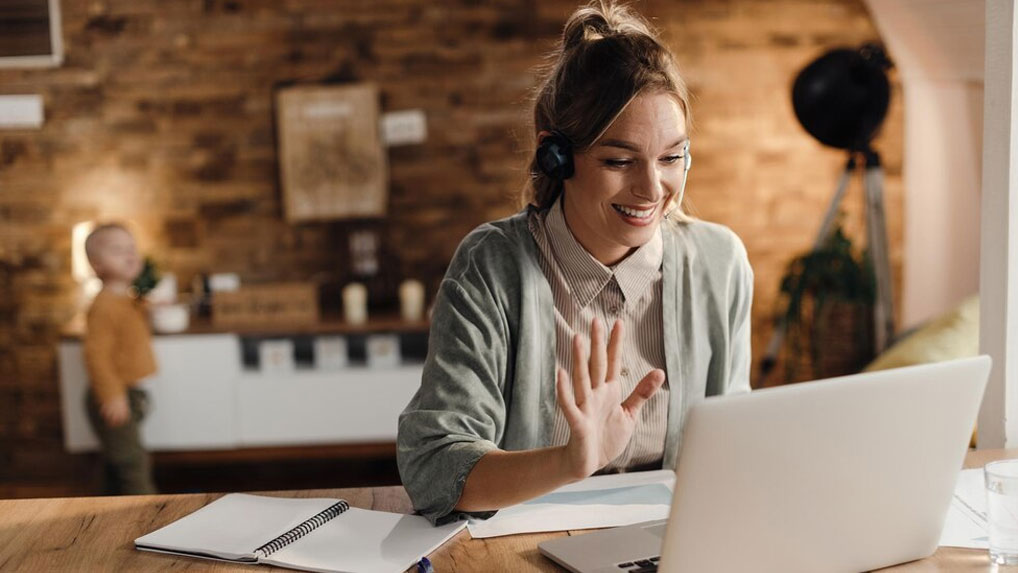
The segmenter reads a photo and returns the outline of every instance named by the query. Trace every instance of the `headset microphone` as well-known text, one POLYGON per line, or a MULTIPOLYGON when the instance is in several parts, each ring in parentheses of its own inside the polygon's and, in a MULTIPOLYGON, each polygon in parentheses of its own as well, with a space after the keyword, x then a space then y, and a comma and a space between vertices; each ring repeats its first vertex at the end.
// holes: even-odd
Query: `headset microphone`
POLYGON ((683 177, 679 192, 676 194, 675 198, 669 201, 670 206, 665 212, 665 217, 668 217, 674 209, 680 205, 684 196, 684 191, 688 177, 692 162, 692 158, 690 150, 690 142, 688 139, 684 142, 683 149, 683 154, 684 168, 683 177))

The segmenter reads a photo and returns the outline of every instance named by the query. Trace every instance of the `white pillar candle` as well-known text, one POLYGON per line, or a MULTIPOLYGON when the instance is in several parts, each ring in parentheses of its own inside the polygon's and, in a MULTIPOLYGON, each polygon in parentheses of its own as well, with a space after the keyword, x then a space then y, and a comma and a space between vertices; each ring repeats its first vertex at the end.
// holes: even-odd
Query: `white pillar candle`
POLYGON ((399 294, 401 309, 401 315, 403 320, 411 322, 415 321, 419 321, 423 318, 424 310, 425 293, 423 284, 417 280, 409 279, 402 282, 399 288, 399 294))
POLYGON ((342 294, 345 322, 356 325, 364 324, 367 320, 368 316, 367 306, 368 296, 367 288, 362 283, 350 283, 343 289, 342 294))

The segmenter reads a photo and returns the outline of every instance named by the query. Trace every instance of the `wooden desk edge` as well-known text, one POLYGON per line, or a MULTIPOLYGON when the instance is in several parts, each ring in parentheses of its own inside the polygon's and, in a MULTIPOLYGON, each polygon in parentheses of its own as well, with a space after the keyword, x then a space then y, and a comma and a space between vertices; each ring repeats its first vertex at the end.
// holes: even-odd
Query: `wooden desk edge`
MULTIPOLYGON (((142 496, 0 500, 0 567, 18 570, 86 570, 92 567, 119 570, 142 570, 168 566, 203 570, 252 572, 248 566, 147 553, 135 550, 132 540, 187 515, 224 494, 215 493, 142 496)), ((538 553, 537 544, 543 540, 582 532, 564 532, 518 535, 489 539, 472 539, 465 530, 430 555, 437 571, 517 570, 562 571, 538 553)), ((340 497, 348 500, 352 506, 407 514, 411 509, 409 498, 400 485, 376 488, 335 489, 265 492, 269 495, 288 497, 340 497)), ((985 551, 943 547, 926 559, 889 568, 882 571, 994 571, 985 551)), ((997 459, 1018 458, 1018 449, 973 451, 966 456, 964 467, 975 468, 997 459)))

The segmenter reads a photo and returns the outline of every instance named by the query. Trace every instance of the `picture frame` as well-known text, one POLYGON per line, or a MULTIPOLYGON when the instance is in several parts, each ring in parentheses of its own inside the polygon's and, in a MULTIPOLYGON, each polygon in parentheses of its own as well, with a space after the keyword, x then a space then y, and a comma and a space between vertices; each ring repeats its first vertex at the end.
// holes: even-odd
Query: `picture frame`
POLYGON ((59 0, 12 0, 0 12, 0 68, 47 68, 60 66, 64 58, 60 4, 59 0))
POLYGON ((314 361, 316 369, 323 371, 341 370, 347 367, 348 363, 348 346, 346 337, 342 336, 322 336, 315 338, 313 343, 314 361))
POLYGON ((294 348, 294 341, 287 339, 270 339, 260 341, 258 346, 259 358, 259 370, 263 373, 287 373, 295 371, 294 348))
POLYGON ((375 334, 366 337, 365 345, 366 349, 367 366, 370 368, 391 368, 398 367, 401 363, 400 337, 396 334, 375 334))
POLYGON ((387 158, 379 127, 379 92, 375 84, 362 83, 337 85, 299 85, 276 90, 278 136, 278 155, 285 216, 289 222, 383 217, 386 213, 388 200, 387 158))

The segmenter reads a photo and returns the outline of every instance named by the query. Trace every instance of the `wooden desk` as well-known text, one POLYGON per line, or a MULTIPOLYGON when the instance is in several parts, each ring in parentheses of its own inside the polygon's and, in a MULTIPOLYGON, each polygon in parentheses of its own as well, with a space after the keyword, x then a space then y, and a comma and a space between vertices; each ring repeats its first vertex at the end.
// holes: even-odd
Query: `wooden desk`
MULTIPOLYGON (((115 570, 120 571, 183 570, 254 573, 268 569, 137 551, 133 547, 133 539, 169 523, 218 498, 221 494, 174 495, 18 500, 0 500, 0 570, 33 571, 74 571, 115 570)), ((474 540, 465 530, 430 556, 438 572, 497 571, 563 571, 538 553, 537 543, 546 539, 579 532, 522 535, 474 540)), ((290 497, 342 497, 357 507, 408 513, 412 507, 402 487, 374 488, 290 491, 275 494, 290 497)), ((942 548, 929 558, 883 570, 898 572, 993 572, 985 550, 942 548)), ((1018 457, 1018 450, 989 450, 968 454, 965 467, 977 467, 996 459, 1018 457)))

